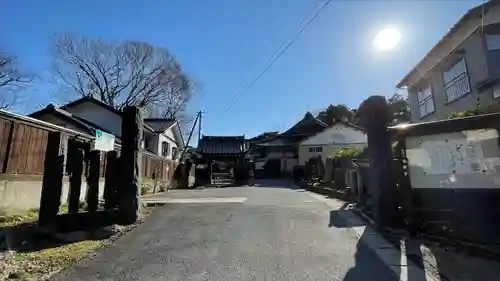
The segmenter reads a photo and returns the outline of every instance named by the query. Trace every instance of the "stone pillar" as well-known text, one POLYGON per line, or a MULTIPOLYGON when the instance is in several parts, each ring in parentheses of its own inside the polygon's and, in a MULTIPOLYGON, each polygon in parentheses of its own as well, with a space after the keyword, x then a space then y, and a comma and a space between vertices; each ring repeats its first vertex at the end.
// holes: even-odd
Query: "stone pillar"
POLYGON ((68 209, 69 213, 78 213, 79 209, 80 196, 81 192, 82 179, 83 165, 83 150, 79 149, 74 144, 69 146, 68 154, 72 156, 71 157, 67 163, 72 163, 69 166, 69 184, 68 205, 68 209))
POLYGON ((50 132, 48 135, 45 158, 44 161, 44 170, 41 195, 38 225, 42 226, 54 223, 60 207, 62 187, 63 171, 64 155, 62 155, 60 147, 61 143, 61 132, 50 132))
POLYGON ((122 142, 120 164, 121 183, 119 188, 122 189, 119 205, 121 216, 120 223, 125 224, 132 224, 136 222, 140 214, 140 200, 141 170, 141 145, 143 126, 143 121, 139 107, 129 106, 124 108, 122 116, 122 126, 121 124, 122 142))
POLYGON ((358 109, 358 113, 361 118, 361 122, 367 133, 370 164, 369 172, 371 180, 368 188, 370 193, 374 195, 374 220, 381 226, 390 226, 394 218, 396 210, 396 193, 395 180, 392 167, 393 164, 391 146, 391 137, 387 127, 393 119, 393 114, 384 96, 371 96, 363 102, 358 109))
POLYGON ((117 193, 116 193, 118 181, 117 180, 117 151, 110 151, 106 153, 106 160, 105 181, 104 192, 103 196, 105 201, 105 209, 107 210, 115 208, 117 204, 117 193))
POLYGON ((101 157, 100 151, 96 150, 91 150, 89 157, 89 171, 87 179, 87 187, 88 185, 87 194, 87 211, 96 211, 98 208, 99 185, 100 167, 100 155, 101 157))

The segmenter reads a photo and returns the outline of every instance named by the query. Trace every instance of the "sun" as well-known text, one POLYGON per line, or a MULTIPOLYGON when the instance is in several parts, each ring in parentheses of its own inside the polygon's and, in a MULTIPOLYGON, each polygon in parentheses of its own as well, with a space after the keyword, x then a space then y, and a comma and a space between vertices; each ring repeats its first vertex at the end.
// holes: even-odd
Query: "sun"
POLYGON ((378 50, 383 51, 388 51, 394 49, 399 43, 401 38, 401 34, 397 29, 393 28, 386 28, 377 33, 373 41, 373 44, 378 50))

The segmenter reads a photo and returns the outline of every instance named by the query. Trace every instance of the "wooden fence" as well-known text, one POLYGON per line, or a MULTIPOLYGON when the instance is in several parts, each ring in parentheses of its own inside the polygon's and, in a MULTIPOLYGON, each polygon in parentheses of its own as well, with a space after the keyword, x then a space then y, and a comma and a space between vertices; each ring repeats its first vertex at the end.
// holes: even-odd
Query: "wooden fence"
MULTIPOLYGON (((42 175, 43 171, 46 145, 49 132, 54 131, 59 131, 62 133, 61 152, 65 153, 70 138, 76 138, 90 143, 94 140, 93 136, 82 133, 35 119, 0 110, 0 175, 42 175)), ((142 161, 142 176, 145 178, 155 178, 159 180, 168 181, 172 178, 176 163, 171 160, 165 159, 147 152, 143 152, 142 161)), ((106 154, 102 153, 101 160, 100 175, 104 177, 106 166, 106 154)), ((120 147, 116 145, 115 150, 119 151, 120 147)))

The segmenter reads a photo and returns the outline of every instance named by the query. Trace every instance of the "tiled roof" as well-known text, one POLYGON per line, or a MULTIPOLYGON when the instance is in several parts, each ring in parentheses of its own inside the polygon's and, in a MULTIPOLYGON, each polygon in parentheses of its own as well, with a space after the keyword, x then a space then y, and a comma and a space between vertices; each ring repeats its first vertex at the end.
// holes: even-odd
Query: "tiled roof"
POLYGON ((285 135, 283 136, 281 135, 276 137, 269 140, 263 142, 257 143, 257 146, 268 146, 266 147, 273 146, 289 146, 297 144, 303 139, 307 137, 309 135, 285 135))
POLYGON ((164 132, 176 122, 176 120, 175 119, 165 118, 158 118, 160 119, 154 118, 146 118, 143 123, 150 127, 153 131, 157 133, 164 132))
POLYGON ((283 133, 279 135, 261 142, 257 143, 258 146, 285 146, 296 145, 302 140, 310 136, 314 135, 328 127, 328 125, 316 118, 308 111, 303 118, 293 126, 283 133))
POLYGON ((277 131, 273 132, 265 132, 248 140, 249 141, 253 143, 258 142, 262 142, 273 138, 279 135, 280 133, 277 131))
POLYGON ((199 143, 197 150, 199 153, 208 154, 236 154, 245 153, 247 150, 247 143, 244 136, 203 136, 199 143))
POLYGON ((283 135, 281 136, 292 135, 310 135, 315 134, 320 131, 327 127, 328 125, 316 118, 309 112, 307 112, 304 117, 303 119, 302 119, 289 129, 280 135, 283 135))
POLYGON ((104 108, 113 112, 118 115, 122 116, 122 112, 119 110, 101 101, 90 96, 86 96, 71 102, 65 105, 61 106, 61 109, 65 110, 72 107, 76 106, 80 104, 88 101, 93 103, 104 108))

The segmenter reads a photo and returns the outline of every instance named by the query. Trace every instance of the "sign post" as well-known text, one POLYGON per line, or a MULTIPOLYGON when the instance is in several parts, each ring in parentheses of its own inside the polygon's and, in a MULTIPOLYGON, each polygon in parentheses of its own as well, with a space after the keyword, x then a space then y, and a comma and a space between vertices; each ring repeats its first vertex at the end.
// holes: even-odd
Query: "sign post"
POLYGON ((96 130, 95 138, 95 145, 94 149, 96 150, 105 151, 105 152, 114 150, 115 138, 115 136, 111 134, 104 132, 100 130, 96 130))

